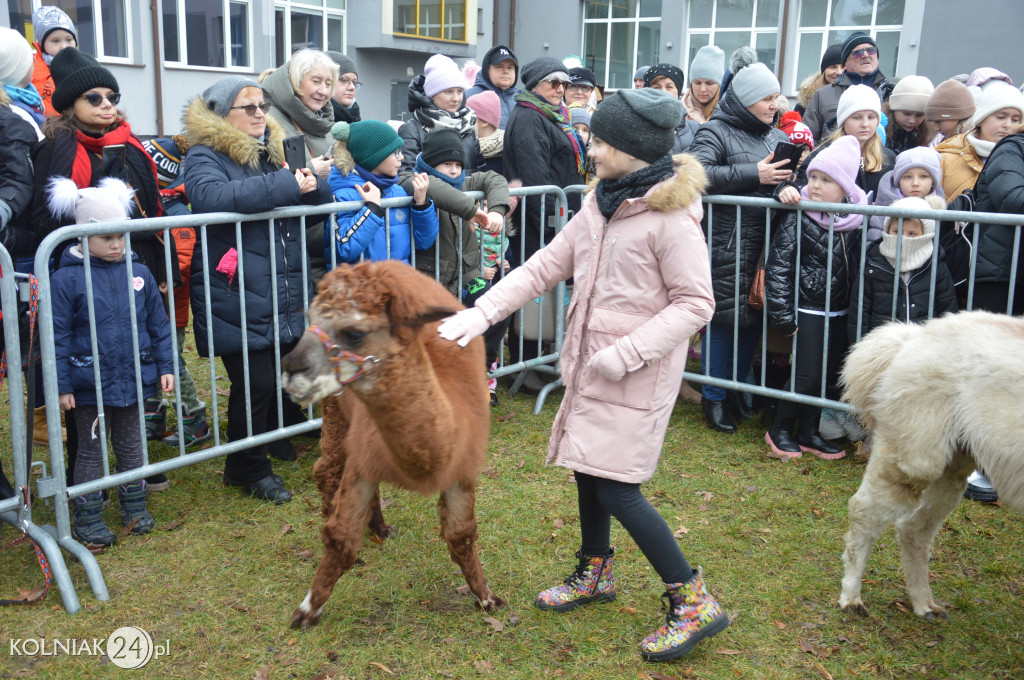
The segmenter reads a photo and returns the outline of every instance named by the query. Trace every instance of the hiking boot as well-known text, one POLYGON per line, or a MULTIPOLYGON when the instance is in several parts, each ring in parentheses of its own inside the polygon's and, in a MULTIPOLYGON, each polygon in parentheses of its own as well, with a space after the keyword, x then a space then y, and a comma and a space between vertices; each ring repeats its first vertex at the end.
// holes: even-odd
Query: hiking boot
MULTIPOLYGON (((32 416, 33 418, 33 444, 44 447, 49 447, 48 430, 45 406, 41 406, 34 409, 32 416)), ((61 440, 65 445, 67 441, 67 432, 62 422, 61 431, 61 440)))
POLYGON ((777 417, 765 435, 765 442, 771 447, 767 455, 771 458, 780 459, 784 461, 802 457, 802 450, 793 435, 794 418, 777 417))
POLYGON ((179 447, 179 432, 183 435, 186 448, 206 442, 212 438, 212 433, 207 423, 205 404, 191 410, 182 406, 182 416, 179 420, 177 430, 163 439, 164 444, 174 447, 179 447))
POLYGON ((614 548, 605 556, 587 556, 578 550, 575 554, 579 562, 574 572, 564 580, 563 584, 543 591, 537 595, 534 604, 540 609, 558 612, 566 612, 588 603, 602 601, 614 601, 616 597, 614 578, 612 571, 614 548))
POLYGON ((146 483, 143 479, 126 485, 118 486, 118 497, 123 524, 130 529, 131 534, 146 534, 154 529, 154 519, 147 510, 146 493, 146 483))
POLYGON ((145 414, 146 435, 147 441, 161 441, 167 436, 166 427, 167 419, 166 417, 168 405, 167 401, 158 397, 146 399, 144 404, 145 414))
POLYGON ((982 470, 974 470, 968 478, 968 484, 963 494, 964 497, 972 501, 992 503, 998 500, 998 494, 982 470))
POLYGON ((75 538, 87 546, 91 545, 101 547, 112 546, 116 541, 116 536, 105 524, 102 517, 103 501, 103 496, 100 491, 74 498, 73 531, 75 538))
POLYGON ((662 595, 668 602, 666 621, 653 633, 641 642, 641 656, 646 661, 661 662, 677 658, 687 653, 702 639, 712 637, 730 625, 728 617, 706 588, 700 572, 695 572, 689 581, 681 583, 666 584, 666 592, 662 595))

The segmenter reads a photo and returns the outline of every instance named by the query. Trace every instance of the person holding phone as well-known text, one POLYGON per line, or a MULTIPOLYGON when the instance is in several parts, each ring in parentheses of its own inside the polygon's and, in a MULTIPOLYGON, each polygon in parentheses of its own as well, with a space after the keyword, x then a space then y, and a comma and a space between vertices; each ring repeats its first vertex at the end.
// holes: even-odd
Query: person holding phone
MULTIPOLYGON (((312 288, 302 275, 309 262, 302 249, 299 217, 276 219, 272 231, 266 220, 243 222, 241 240, 237 242, 234 223, 211 225, 196 243, 191 266, 190 287, 196 348, 201 357, 220 356, 231 382, 228 400, 228 439, 234 441, 248 438, 247 403, 251 410, 251 431, 254 436, 279 428, 277 403, 282 402, 284 425, 300 422, 305 416, 292 401, 281 397, 275 367, 275 328, 279 339, 281 357, 288 353, 305 330, 304 301, 312 298, 312 288), (213 318, 205 316, 207 281, 213 318), (247 354, 243 357, 243 337, 247 338, 247 354), (248 358, 248 381, 243 369, 248 358), (244 284, 237 272, 244 271, 244 284), (212 345, 207 329, 212 328, 212 345)), ((284 168, 283 127, 267 113, 269 106, 258 82, 239 76, 225 76, 188 103, 182 123, 191 145, 183 169, 186 192, 194 214, 224 211, 258 213, 289 206, 322 204, 331 200, 326 181, 306 168, 284 168)), ((281 478, 274 474, 267 453, 284 460, 296 460, 296 453, 287 438, 230 453, 225 459, 223 481, 260 500, 281 504, 292 499, 281 478)))

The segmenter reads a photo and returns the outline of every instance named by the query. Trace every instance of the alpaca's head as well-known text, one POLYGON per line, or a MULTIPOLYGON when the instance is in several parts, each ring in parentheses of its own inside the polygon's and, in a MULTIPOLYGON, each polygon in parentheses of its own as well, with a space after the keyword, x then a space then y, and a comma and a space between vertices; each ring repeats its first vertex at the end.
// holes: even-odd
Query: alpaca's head
POLYGON ((414 347, 420 341, 423 326, 454 314, 459 308, 457 301, 440 285, 406 264, 396 261, 363 262, 354 266, 340 266, 322 278, 309 311, 310 325, 318 328, 348 357, 333 365, 323 339, 310 331, 304 334, 292 352, 282 359, 282 384, 295 402, 303 406, 340 391, 362 369, 364 373, 349 385, 357 394, 368 394, 381 387, 381 379, 391 362, 412 360, 422 353, 414 347), (373 357, 360 365, 359 358, 373 357))

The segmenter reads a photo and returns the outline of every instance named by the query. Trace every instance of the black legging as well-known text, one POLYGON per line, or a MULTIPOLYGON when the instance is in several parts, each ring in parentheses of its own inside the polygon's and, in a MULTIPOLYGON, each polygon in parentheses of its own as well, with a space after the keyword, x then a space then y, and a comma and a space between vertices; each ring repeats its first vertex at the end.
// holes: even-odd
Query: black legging
POLYGON ((607 555, 610 551, 610 519, 614 516, 627 531, 658 573, 664 583, 679 583, 688 581, 693 576, 693 571, 680 549, 667 523, 641 493, 639 484, 626 483, 585 474, 577 471, 575 475, 578 492, 582 540, 581 551, 584 555, 607 555))
MULTIPOLYGON (((795 391, 800 394, 833 398, 836 396, 837 372, 841 360, 847 348, 847 316, 828 317, 799 311, 798 316, 798 330, 796 337, 795 391), (824 344, 825 322, 829 318, 829 348, 826 366, 826 393, 821 395, 822 361, 825 351, 824 344)), ((802 405, 792 401, 780 400, 777 414, 778 418, 801 418, 801 432, 817 432, 821 408, 802 405)), ((789 389, 788 381, 785 389, 789 389)))

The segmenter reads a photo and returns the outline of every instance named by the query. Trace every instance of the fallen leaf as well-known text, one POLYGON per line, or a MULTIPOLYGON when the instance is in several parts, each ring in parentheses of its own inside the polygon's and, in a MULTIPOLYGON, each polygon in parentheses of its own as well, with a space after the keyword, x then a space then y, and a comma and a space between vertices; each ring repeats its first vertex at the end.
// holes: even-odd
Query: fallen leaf
POLYGON ((525 464, 525 459, 521 459, 515 467, 515 469, 521 469, 525 464))
POLYGON ((777 620, 774 621, 775 625, 778 629, 782 630, 787 628, 787 624, 781 621, 777 620))
POLYGON ((41 599, 46 594, 45 590, 39 587, 32 587, 34 588, 26 589, 18 588, 18 594, 14 601, 19 602, 34 602, 41 599))
POLYGON ((513 626, 517 626, 520 622, 520 618, 516 615, 512 613, 509 617, 508 622, 509 620, 509 625, 513 626))
POLYGON ((685 536, 685 535, 689 533, 689 529, 681 524, 680 527, 675 531, 673 535, 677 538, 681 538, 685 536))
POLYGON ((282 528, 280 534, 282 536, 286 535, 292 531, 292 527, 290 524, 286 523, 281 526, 283 527, 282 528))
POLYGON ((480 660, 473 663, 477 671, 481 673, 488 673, 493 672, 495 668, 492 662, 488 660, 480 660))
POLYGON ((172 521, 163 527, 163 531, 172 531, 180 526, 184 523, 184 520, 179 518, 172 521))
POLYGON ((270 670, 268 666, 264 666, 258 669, 254 677, 254 680, 269 680, 269 674, 270 670))
POLYGON ((497 479, 497 473, 492 466, 488 466, 480 473, 492 479, 497 479))
POLYGON ((715 650, 715 654, 726 655, 740 655, 743 653, 738 650, 720 648, 715 650))
POLYGON ((746 484, 745 489, 748 493, 752 493, 758 491, 758 488, 755 486, 747 485, 746 484))
POLYGON ((500 621, 493 617, 488 616, 484 617, 484 621, 491 625, 493 633, 498 633, 502 632, 504 628, 504 624, 500 621))
POLYGON ((299 553, 300 560, 303 562, 309 561, 312 557, 314 553, 314 549, 307 549, 299 553))
POLYGON ((563 520, 559 519, 556 519, 553 521, 553 525, 555 529, 561 529, 565 526, 563 520))
POLYGON ((511 420, 515 418, 515 413, 511 412, 500 416, 496 416, 495 419, 498 422, 505 422, 511 420))
POLYGON ((370 665, 375 666, 379 668, 388 674, 393 675, 397 675, 393 671, 383 664, 378 662, 370 662, 369 666, 370 665))
POLYGON ((709 501, 713 499, 714 495, 713 493, 706 491, 699 491, 694 493, 701 498, 706 501, 709 501))
POLYGON ((833 676, 819 663, 816 660, 814 663, 815 668, 824 680, 834 680, 833 676))
POLYGON ((758 531, 762 533, 764 533, 771 534, 773 530, 766 528, 759 528, 758 531))
POLYGON ((297 642, 297 638, 291 638, 287 640, 285 644, 288 646, 294 646, 297 642))
POLYGON ((222 396, 226 397, 230 396, 230 390, 226 388, 222 388, 218 387, 215 392, 220 396, 222 396))
POLYGON ((926 648, 927 647, 935 647, 940 644, 940 640, 933 640, 925 643, 926 648))
POLYGON ((304 496, 302 497, 306 504, 312 509, 319 511, 320 509, 311 502, 308 497, 304 496))
POLYGON ((471 593, 471 590, 468 584, 464 584, 457 587, 456 589, 456 593, 462 595, 467 595, 471 593))
POLYGON ((637 614, 638 610, 636 608, 625 606, 618 608, 618 613, 637 614))
POLYGON ((339 659, 338 655, 335 651, 331 650, 326 653, 326 657, 328 661, 335 662, 339 659))
POLYGON ((822 516, 822 512, 818 509, 813 507, 812 511, 815 516, 815 517, 819 518, 822 516))

